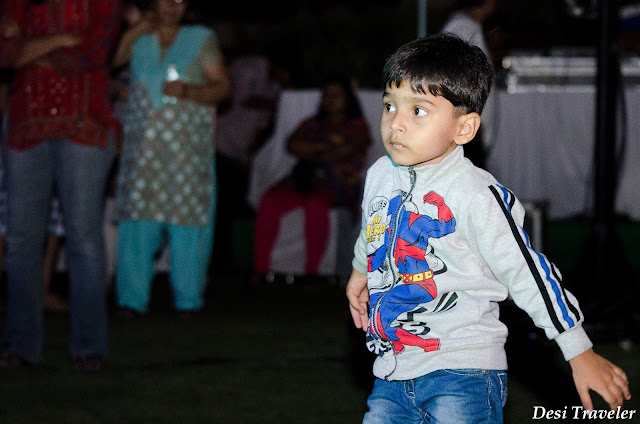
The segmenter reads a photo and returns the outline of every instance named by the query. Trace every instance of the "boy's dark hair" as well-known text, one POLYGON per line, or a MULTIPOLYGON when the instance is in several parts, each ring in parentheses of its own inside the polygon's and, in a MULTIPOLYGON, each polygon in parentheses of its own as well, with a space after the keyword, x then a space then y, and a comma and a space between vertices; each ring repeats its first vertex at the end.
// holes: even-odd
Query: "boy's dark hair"
POLYGON ((493 66, 479 47, 471 45, 452 34, 438 34, 412 41, 402 46, 391 56, 387 60, 383 69, 384 87, 398 87, 404 82, 408 82, 415 92, 423 94, 429 93, 435 96, 441 96, 451 102, 459 114, 463 114, 472 112, 481 113, 490 90, 495 73, 493 66))

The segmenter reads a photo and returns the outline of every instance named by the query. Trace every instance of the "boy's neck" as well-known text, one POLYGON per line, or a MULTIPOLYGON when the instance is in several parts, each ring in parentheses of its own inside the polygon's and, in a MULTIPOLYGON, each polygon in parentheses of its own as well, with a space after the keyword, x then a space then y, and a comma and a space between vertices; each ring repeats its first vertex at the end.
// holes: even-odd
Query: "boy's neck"
POLYGON ((411 165, 409 165, 409 167, 414 168, 421 168, 427 165, 438 165, 445 161, 456 149, 458 146, 454 144, 454 145, 451 150, 450 150, 441 157, 440 158, 438 162, 434 162, 426 163, 430 161, 427 161, 419 162, 415 164, 411 165))

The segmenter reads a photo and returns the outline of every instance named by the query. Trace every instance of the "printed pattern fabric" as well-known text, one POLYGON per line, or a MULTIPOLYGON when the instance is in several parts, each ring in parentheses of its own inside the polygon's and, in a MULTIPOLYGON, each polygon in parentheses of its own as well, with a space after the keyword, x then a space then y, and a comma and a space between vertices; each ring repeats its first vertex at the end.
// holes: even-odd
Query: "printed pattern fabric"
MULTIPOLYGON (((437 218, 417 213, 411 192, 398 192, 391 200, 381 197, 374 198, 367 210, 379 212, 370 214, 366 232, 367 241, 374 250, 368 254, 368 274, 376 273, 379 283, 370 285, 370 301, 371 307, 368 340, 371 351, 378 353, 392 349, 395 354, 403 352, 406 345, 417 346, 428 352, 440 349, 440 339, 427 336, 430 330, 426 322, 416 326, 416 318, 421 314, 437 312, 455 307, 456 293, 448 293, 431 308, 427 308, 423 305, 435 300, 439 293, 433 276, 446 271, 446 265, 437 257, 429 243, 430 239, 443 237, 455 231, 456 221, 441 195, 431 191, 422 197, 424 204, 431 204, 437 208, 437 218), (378 215, 386 209, 386 218, 378 215)), ((372 283, 376 278, 369 278, 372 283)), ((415 173, 411 170, 413 179, 415 173)))
POLYGON ((27 0, 15 0, 5 3, 3 13, 19 26, 21 35, 7 39, 0 39, 0 65, 12 68, 26 42, 31 38, 65 32, 81 36, 83 41, 76 47, 59 49, 47 56, 51 66, 40 66, 36 63, 17 68, 12 84, 7 141, 10 148, 25 150, 51 138, 65 138, 80 144, 105 148, 113 134, 119 142, 120 125, 113 115, 113 109, 109 100, 109 58, 119 33, 122 9, 119 0, 72 0, 43 2, 39 4, 32 4, 27 0))
POLYGON ((159 110, 152 110, 143 85, 133 81, 129 92, 131 109, 125 125, 125 141, 120 161, 121 171, 118 183, 119 218, 131 220, 148 219, 178 225, 205 225, 208 219, 208 207, 212 191, 212 165, 213 149, 211 135, 212 120, 211 109, 187 102, 169 104, 159 110))
POLYGON ((155 39, 150 36, 140 39, 132 61, 132 73, 129 92, 128 112, 124 124, 124 136, 118 180, 117 207, 117 218, 127 220, 149 219, 174 225, 199 226, 207 224, 209 207, 213 193, 213 132, 215 111, 214 107, 180 99, 162 99, 162 84, 156 84, 158 74, 165 73, 169 64, 175 64, 180 74, 180 79, 192 84, 203 84, 203 66, 220 59, 213 33, 200 27, 187 27, 182 29, 171 48, 163 55, 155 39), (187 43, 190 47, 182 49, 181 45, 187 43), (137 51, 141 56, 135 57, 137 51))
POLYGON ((507 365, 504 345, 508 331, 499 318, 499 303, 511 294, 513 301, 532 318, 536 326, 544 330, 548 338, 556 341, 566 359, 571 359, 593 346, 581 325, 583 318, 576 298, 562 286, 562 275, 542 253, 533 250, 523 226, 525 210, 512 193, 485 171, 476 167, 464 157, 462 148, 458 148, 438 164, 415 168, 397 166, 387 157, 379 159, 368 172, 362 204, 363 224, 354 252, 353 268, 367 276, 370 299, 370 317, 367 338, 367 347, 378 356, 374 364, 374 374, 380 378, 392 380, 411 379, 437 370, 455 368, 505 369, 507 365))

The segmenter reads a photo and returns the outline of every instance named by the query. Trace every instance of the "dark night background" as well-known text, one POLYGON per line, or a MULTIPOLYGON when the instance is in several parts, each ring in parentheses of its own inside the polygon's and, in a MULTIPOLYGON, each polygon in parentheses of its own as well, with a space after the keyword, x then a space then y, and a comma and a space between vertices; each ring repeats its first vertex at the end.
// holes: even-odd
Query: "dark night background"
MULTIPOLYGON (((296 83, 300 86, 316 86, 324 75, 337 71, 346 72, 357 78, 363 87, 378 87, 383 60, 400 45, 416 37, 418 1, 414 0, 351 2, 328 0, 317 0, 265 2, 215 2, 208 0, 191 0, 193 9, 199 20, 215 28, 218 33, 225 55, 229 59, 241 54, 264 53, 287 65, 294 73, 296 83)), ((499 65, 501 57, 511 50, 529 50, 545 55, 553 47, 578 46, 595 46, 598 35, 596 19, 574 18, 568 13, 565 2, 557 0, 498 0, 497 14, 487 24, 488 40, 496 54, 495 61, 499 65)), ((427 33, 438 32, 455 5, 453 0, 428 0, 427 33)))

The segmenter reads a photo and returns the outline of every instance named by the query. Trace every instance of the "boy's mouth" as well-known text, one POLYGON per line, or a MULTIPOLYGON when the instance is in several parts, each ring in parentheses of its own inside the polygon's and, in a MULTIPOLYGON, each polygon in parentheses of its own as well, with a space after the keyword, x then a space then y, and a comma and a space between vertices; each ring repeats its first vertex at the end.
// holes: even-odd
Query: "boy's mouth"
POLYGON ((393 139, 388 141, 389 145, 389 146, 394 149, 399 150, 406 148, 406 146, 398 141, 393 139))

